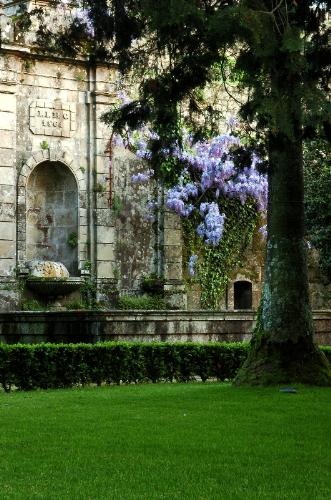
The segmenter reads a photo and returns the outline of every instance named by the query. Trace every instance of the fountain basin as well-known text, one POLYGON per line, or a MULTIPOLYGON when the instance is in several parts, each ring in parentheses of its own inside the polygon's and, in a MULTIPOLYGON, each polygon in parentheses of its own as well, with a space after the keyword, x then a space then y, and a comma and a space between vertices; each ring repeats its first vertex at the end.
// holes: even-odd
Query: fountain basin
POLYGON ((55 297, 64 296, 69 294, 75 291, 79 290, 83 283, 83 279, 79 278, 63 278, 65 279, 57 278, 39 278, 36 277, 32 278, 28 278, 26 281, 26 285, 29 289, 33 291, 39 295, 46 297, 55 297))

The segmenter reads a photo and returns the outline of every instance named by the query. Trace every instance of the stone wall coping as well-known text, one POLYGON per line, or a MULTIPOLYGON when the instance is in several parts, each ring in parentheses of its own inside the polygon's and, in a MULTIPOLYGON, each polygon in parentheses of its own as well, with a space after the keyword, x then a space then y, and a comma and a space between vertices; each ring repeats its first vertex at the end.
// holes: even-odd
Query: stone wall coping
MULTIPOLYGON (((79 310, 75 311, 22 311, 0 312, 0 322, 9 319, 19 322, 23 317, 37 320, 47 317, 53 320, 63 321, 64 320, 69 321, 84 317, 87 321, 91 319, 99 318, 104 321, 163 321, 167 320, 178 321, 220 321, 224 320, 229 321, 233 320, 237 321, 252 320, 256 319, 257 311, 219 311, 215 312, 202 310, 191 311, 183 310, 169 310, 165 311, 153 310, 116 310, 100 311, 79 310)), ((313 319, 331 319, 331 310, 315 310, 313 313, 313 319)))
MULTIPOLYGON (((224 311, 212 314, 208 311, 104 311, 82 311, 27 312, 23 311, 0 313, 0 343, 10 344, 17 343, 73 343, 82 342, 93 343, 106 341, 145 342, 226 342, 249 341, 251 337, 251 331, 256 319, 256 310, 244 315, 239 311, 232 312, 224 311)), ((331 345, 331 310, 318 311, 314 319, 315 328, 314 337, 316 343, 323 345, 331 345)))
MULTIPOLYGON (((71 64, 89 66, 89 60, 88 56, 78 55, 74 57, 62 56, 58 54, 51 54, 47 55, 33 51, 28 47, 19 43, 2 43, 1 49, 5 54, 6 52, 15 55, 22 56, 26 55, 30 58, 32 57, 37 60, 68 63, 71 64)), ((107 64, 97 61, 95 65, 98 68, 110 68, 115 69, 119 66, 114 62, 107 64)))

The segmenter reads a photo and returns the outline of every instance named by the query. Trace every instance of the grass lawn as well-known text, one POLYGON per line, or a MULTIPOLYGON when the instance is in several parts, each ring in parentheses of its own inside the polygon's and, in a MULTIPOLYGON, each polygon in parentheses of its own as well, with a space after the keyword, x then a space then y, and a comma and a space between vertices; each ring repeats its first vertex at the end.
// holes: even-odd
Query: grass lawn
POLYGON ((297 395, 280 393, 277 388, 237 389, 225 384, 207 383, 126 386, 0 394, 0 499, 7 499, 178 499, 183 500, 190 499, 330 499, 331 433, 331 389, 299 387, 297 395))

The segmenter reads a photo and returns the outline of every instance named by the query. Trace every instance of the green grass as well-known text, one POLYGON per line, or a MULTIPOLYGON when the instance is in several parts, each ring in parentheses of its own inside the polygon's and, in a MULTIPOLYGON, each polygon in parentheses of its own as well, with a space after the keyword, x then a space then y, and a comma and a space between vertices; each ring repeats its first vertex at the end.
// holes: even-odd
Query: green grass
POLYGON ((191 500, 196 499, 305 499, 314 500, 330 498, 330 441, 331 389, 300 387, 298 394, 282 394, 277 388, 237 389, 225 384, 207 384, 191 383, 126 386, 0 394, 0 499, 147 499, 191 500))

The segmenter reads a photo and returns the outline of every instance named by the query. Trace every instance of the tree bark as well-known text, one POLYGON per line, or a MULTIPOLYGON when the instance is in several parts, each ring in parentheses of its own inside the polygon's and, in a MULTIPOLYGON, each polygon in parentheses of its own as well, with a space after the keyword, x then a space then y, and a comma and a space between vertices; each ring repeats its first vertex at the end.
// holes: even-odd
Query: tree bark
POLYGON ((303 170, 301 118, 300 104, 295 99, 299 92, 300 81, 297 77, 291 80, 288 74, 278 72, 272 76, 272 92, 279 100, 275 105, 281 121, 269 135, 269 155, 268 230, 264 287, 255 331, 253 335, 249 356, 236 378, 235 384, 265 385, 297 382, 321 385, 329 385, 331 381, 331 373, 329 364, 325 356, 313 342, 313 326, 311 310, 309 302, 306 251, 304 239, 303 170), (281 127, 288 123, 289 128, 285 134, 281 127))

